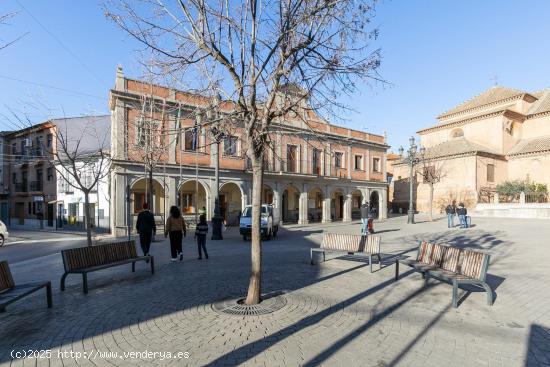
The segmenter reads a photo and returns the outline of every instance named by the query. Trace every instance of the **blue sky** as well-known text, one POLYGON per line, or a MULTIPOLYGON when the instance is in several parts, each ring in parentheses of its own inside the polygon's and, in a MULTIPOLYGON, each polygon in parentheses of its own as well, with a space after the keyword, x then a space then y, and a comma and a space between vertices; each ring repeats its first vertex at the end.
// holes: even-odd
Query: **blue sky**
MULTIPOLYGON (((387 132, 389 143, 395 148, 406 143, 409 136, 422 127, 433 125, 438 114, 492 86, 496 74, 499 84, 528 91, 534 91, 550 87, 550 0, 521 1, 437 1, 383 0, 378 3, 375 23, 380 27, 380 37, 376 45, 382 48, 383 59, 380 71, 388 86, 377 83, 359 86, 360 91, 347 102, 355 111, 346 116, 346 126, 376 133, 387 132)), ((123 65, 126 76, 138 77, 142 74, 135 49, 140 47, 105 18, 98 1, 22 0, 2 0, 0 4, 0 14, 20 10, 19 15, 10 21, 11 26, 0 26, 0 41, 6 41, 28 32, 26 36, 10 47, 0 51, 0 113, 4 115, 26 115, 35 123, 48 118, 96 113, 108 113, 108 91, 113 85, 117 63, 123 65), (23 82, 39 83, 43 86, 23 82)), ((0 115, 0 129, 14 129, 15 125, 0 115)))

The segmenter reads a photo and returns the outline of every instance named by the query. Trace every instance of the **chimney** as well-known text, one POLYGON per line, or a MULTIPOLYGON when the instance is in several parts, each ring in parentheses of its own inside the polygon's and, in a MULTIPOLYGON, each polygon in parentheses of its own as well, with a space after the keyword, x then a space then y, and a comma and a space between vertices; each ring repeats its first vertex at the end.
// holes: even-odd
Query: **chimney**
POLYGON ((124 76, 123 69, 121 65, 118 65, 117 67, 115 85, 115 89, 120 91, 124 91, 125 89, 124 76))

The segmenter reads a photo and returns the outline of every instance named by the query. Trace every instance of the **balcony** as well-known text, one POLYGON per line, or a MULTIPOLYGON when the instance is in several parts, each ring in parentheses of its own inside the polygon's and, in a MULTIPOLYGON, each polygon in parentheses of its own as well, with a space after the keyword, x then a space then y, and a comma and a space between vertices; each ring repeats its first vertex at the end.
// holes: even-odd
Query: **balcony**
POLYGON ((15 183, 15 192, 18 193, 24 193, 28 192, 28 187, 27 182, 24 182, 20 183, 15 183))
POLYGON ((43 191, 43 182, 41 181, 31 181, 30 184, 30 191, 33 192, 38 192, 43 191))

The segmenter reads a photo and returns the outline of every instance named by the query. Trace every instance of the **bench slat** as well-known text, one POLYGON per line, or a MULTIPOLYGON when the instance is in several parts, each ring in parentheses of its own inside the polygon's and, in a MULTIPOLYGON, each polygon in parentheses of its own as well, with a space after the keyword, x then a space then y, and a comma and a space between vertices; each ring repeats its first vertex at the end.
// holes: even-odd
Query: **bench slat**
POLYGON ((488 255, 478 251, 468 250, 463 250, 463 260, 460 269, 460 274, 462 274, 475 279, 481 279, 485 277, 483 270, 486 261, 488 261, 488 255))
POLYGON ((429 259, 429 264, 438 267, 440 267, 443 261, 447 248, 446 246, 441 245, 437 244, 433 244, 431 253, 429 259))
POLYGON ((417 261, 419 261, 427 264, 429 263, 429 259, 433 245, 434 244, 424 241, 423 240, 420 244, 417 255, 417 261))
POLYGON ((64 261, 65 272, 69 272, 75 270, 90 268, 126 260, 137 257, 134 240, 128 241, 114 243, 102 244, 89 247, 71 248, 73 249, 62 250, 62 254, 64 261))
POLYGON ((360 252, 376 254, 380 253, 380 236, 366 236, 349 234, 329 233, 324 233, 321 245, 322 249, 346 252, 360 252))
POLYGON ((453 272, 457 272, 460 258, 460 255, 462 251, 460 248, 452 247, 453 246, 448 246, 445 252, 441 266, 442 269, 453 272))

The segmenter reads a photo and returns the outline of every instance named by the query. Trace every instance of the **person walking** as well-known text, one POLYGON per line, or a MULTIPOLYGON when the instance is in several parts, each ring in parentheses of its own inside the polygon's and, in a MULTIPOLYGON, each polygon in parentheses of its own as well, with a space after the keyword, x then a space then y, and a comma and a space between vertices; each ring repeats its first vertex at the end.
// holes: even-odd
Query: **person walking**
POLYGON ((364 202, 361 207, 360 210, 362 227, 361 228, 361 234, 366 236, 367 232, 367 227, 370 211, 368 202, 364 202))
POLYGON ((447 215, 448 221, 448 228, 450 228, 454 227, 454 217, 456 213, 457 208, 456 207, 456 201, 453 200, 452 203, 447 206, 445 210, 447 215))
POLYGON ((459 217, 460 223, 460 228, 467 228, 466 216, 467 214, 467 209, 465 208, 463 203, 460 203, 457 210, 457 213, 459 217))
POLYGON ((178 207, 173 205, 170 209, 170 215, 167 219, 165 229, 165 238, 169 236, 170 241, 171 257, 171 261, 183 260, 182 245, 182 241, 184 236, 186 236, 186 224, 184 219, 178 207))
POLYGON ((156 231, 156 225, 154 215, 149 211, 149 207, 148 203, 144 203, 142 207, 143 209, 138 215, 136 225, 136 229, 139 235, 141 248, 144 256, 148 256, 152 239, 153 232, 156 231))
POLYGON ((207 259, 209 258, 208 253, 206 247, 206 238, 208 231, 208 225, 206 221, 206 215, 200 215, 199 222, 196 227, 195 236, 197 243, 199 255, 198 260, 202 260, 202 251, 204 251, 205 257, 207 259))

